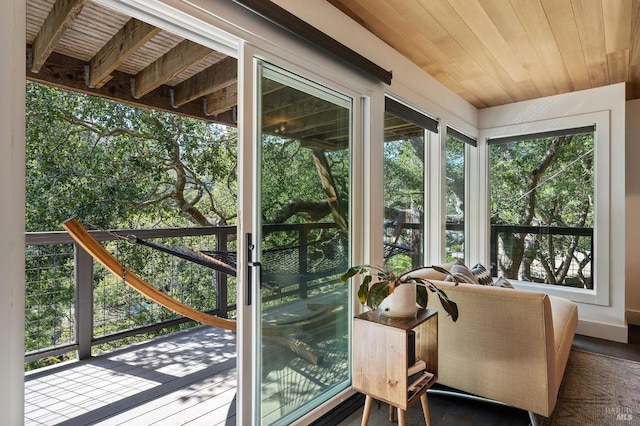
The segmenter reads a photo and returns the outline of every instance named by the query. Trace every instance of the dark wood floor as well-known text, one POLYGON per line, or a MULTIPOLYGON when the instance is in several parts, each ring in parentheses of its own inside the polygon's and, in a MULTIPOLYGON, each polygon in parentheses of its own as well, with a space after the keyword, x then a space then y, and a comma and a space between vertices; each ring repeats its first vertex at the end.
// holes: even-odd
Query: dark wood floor
MULTIPOLYGON (((528 413, 519 409, 456 397, 433 394, 429 394, 428 398, 431 421, 434 425, 443 426, 487 425, 496 426, 519 425, 525 426, 530 424, 528 413)), ((578 335, 574 339, 573 346, 577 348, 640 362, 640 327, 629 325, 629 344, 624 344, 578 335)), ((373 405, 368 425, 373 426, 390 425, 389 418, 389 408, 387 404, 373 405)), ((419 425, 425 425, 421 405, 417 404, 407 411, 406 419, 408 426, 419 425)), ((339 423, 335 421, 326 424, 337 424, 341 426, 355 426, 361 423, 363 407, 358 404, 353 413, 339 423)), ((364 398, 358 398, 359 403, 364 398)), ((317 424, 323 424, 321 420, 317 424)))

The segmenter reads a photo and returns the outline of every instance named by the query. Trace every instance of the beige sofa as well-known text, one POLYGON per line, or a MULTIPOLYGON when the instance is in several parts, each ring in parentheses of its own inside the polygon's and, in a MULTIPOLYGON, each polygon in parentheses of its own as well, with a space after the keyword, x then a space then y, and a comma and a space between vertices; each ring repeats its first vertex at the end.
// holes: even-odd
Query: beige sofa
POLYGON ((547 417, 551 414, 556 404, 558 392, 565 370, 577 324, 577 306, 568 300, 543 294, 507 288, 470 284, 458 284, 441 281, 445 276, 431 269, 426 268, 409 274, 415 277, 427 278, 446 292, 450 299, 457 303, 459 310, 459 319, 454 323, 441 306, 434 293, 429 293, 429 307, 439 311, 438 333, 438 383, 468 393, 499 402, 547 417))

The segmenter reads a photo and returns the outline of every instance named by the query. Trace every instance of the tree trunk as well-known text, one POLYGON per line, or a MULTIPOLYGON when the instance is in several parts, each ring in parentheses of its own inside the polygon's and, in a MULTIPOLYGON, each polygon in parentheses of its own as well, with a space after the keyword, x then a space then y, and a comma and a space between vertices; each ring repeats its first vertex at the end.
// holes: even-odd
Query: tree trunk
MULTIPOLYGON (((542 176, 555 159, 559 153, 560 149, 566 140, 566 136, 561 136, 554 139, 547 151, 535 168, 531 171, 529 183, 526 194, 527 200, 520 222, 524 226, 531 225, 535 216, 537 187, 542 176)), ((526 234, 515 234, 513 237, 513 243, 510 254, 511 264, 505 270, 505 277, 512 278, 516 279, 525 254, 525 242, 526 234)))

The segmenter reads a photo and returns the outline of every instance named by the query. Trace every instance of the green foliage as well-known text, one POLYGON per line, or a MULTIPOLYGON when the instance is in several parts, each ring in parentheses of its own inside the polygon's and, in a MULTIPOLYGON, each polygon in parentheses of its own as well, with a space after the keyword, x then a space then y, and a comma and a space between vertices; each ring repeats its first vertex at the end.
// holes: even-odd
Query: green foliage
MULTIPOLYGON (((27 153, 26 232, 60 230, 60 223, 75 215, 90 229, 145 228, 232 225, 236 223, 238 142, 236 129, 157 111, 133 107, 34 83, 26 82, 27 153)), ((263 198, 264 223, 301 223, 326 219, 330 214, 317 207, 327 205, 327 195, 314 164, 313 151, 292 140, 265 135, 263 198)), ((53 344, 71 343, 75 340, 74 307, 73 255, 69 253, 64 262, 35 256, 27 266, 27 350, 49 347, 53 344)), ((218 301, 214 274, 208 269, 146 251, 138 246, 132 248, 123 243, 109 243, 109 250, 130 269, 179 300, 201 310, 215 309, 218 301)), ((98 266, 94 271, 94 335, 101 336, 175 317, 172 312, 149 303, 98 266)), ((321 152, 330 167, 336 192, 340 197, 344 216, 348 217, 350 151, 321 152)), ((269 237, 263 248, 296 246, 297 235, 282 232, 269 237)), ((173 244, 185 247, 214 249, 200 241, 184 239, 173 244)), ((229 276, 227 303, 235 304, 236 279, 229 276)), ((327 232, 319 231, 308 236, 309 242, 327 238, 327 232)), ((231 240, 228 250, 235 250, 231 240)))
POLYGON ((407 139, 385 142, 384 149, 385 206, 401 210, 415 209, 421 212, 424 198, 424 137, 416 139, 407 139))
MULTIPOLYGON (((593 226, 593 211, 592 204, 594 183, 593 178, 593 134, 583 134, 565 138, 555 158, 533 189, 535 198, 535 219, 549 226, 578 226, 581 217, 586 213, 585 227, 593 226)), ((530 224, 522 222, 529 199, 531 182, 537 167, 555 139, 546 139, 504 144, 492 145, 490 152, 491 212, 493 223, 508 224, 530 224)))
POLYGON ((458 222, 464 219, 464 213, 463 206, 465 198, 465 143, 448 135, 446 139, 446 154, 445 158, 446 164, 446 197, 445 201, 447 222, 458 222))
MULTIPOLYGON (((385 241, 399 244, 412 248, 411 265, 418 266, 422 261, 422 241, 423 231, 418 227, 411 228, 404 223, 418 224, 423 223, 424 213, 424 153, 425 149, 424 136, 424 129, 416 128, 416 133, 395 139, 392 131, 387 136, 384 145, 384 199, 385 219, 388 224, 394 224, 391 228, 385 230, 385 241)), ((398 256, 394 256, 392 261, 399 261, 398 256)))
POLYGON ((27 83, 27 130, 27 231, 58 230, 60 223, 74 215, 98 228, 120 228, 147 226, 187 226, 195 224, 230 223, 234 222, 237 188, 236 175, 237 137, 234 129, 156 111, 136 108, 33 83, 27 83), (207 222, 192 214, 187 207, 194 207, 207 222))
MULTIPOLYGON (((26 86, 26 167, 26 213, 27 231, 60 230, 60 223, 74 215, 92 229, 164 227, 235 223, 237 198, 237 137, 235 129, 156 111, 137 108, 29 82, 26 86)), ((61 247, 38 246, 28 251, 26 270, 26 351, 73 343, 75 339, 75 287, 72 245, 65 245, 66 254, 56 253, 61 247)), ((206 268, 174 264, 175 260, 123 243, 115 243, 108 247, 127 266, 174 296, 203 310, 215 309, 218 296, 214 290, 215 274, 206 268)), ((113 278, 101 267, 94 269, 95 335, 103 335, 176 317, 174 313, 154 305, 113 278)), ((198 242, 184 239, 175 244, 198 247, 198 242)), ((28 364, 27 368, 42 365, 42 361, 28 364)), ((65 355, 46 362, 55 362, 64 359, 65 355)))

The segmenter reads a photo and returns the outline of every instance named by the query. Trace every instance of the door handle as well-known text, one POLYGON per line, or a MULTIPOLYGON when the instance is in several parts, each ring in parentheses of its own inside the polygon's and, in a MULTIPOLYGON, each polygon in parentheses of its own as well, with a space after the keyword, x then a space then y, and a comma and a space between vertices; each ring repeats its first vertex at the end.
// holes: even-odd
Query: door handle
POLYGON ((252 303, 252 284, 253 270, 255 267, 258 271, 258 278, 260 286, 262 285, 263 271, 262 264, 259 262, 255 262, 252 260, 254 247, 252 243, 252 238, 251 233, 246 233, 247 251, 247 271, 245 304, 249 307, 252 303))

